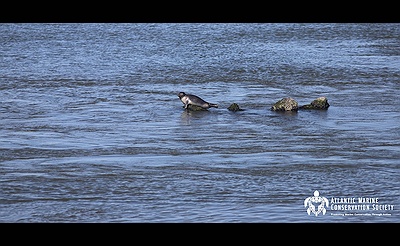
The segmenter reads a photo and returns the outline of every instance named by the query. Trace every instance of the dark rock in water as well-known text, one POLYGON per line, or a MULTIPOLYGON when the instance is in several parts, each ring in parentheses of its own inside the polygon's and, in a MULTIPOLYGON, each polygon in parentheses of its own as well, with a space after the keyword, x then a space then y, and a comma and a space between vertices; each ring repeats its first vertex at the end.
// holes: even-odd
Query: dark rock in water
POLYGON ((271 108, 271 110, 276 111, 297 111, 298 109, 298 102, 292 98, 283 98, 274 104, 271 108))
POLYGON ((237 103, 232 103, 227 109, 234 112, 238 111, 242 111, 244 109, 241 109, 237 103))
POLYGON ((195 105, 189 104, 187 108, 187 110, 196 111, 208 111, 208 109, 195 105))
POLYGON ((301 109, 309 109, 326 110, 330 105, 326 97, 320 97, 311 102, 311 104, 307 104, 300 107, 298 108, 301 109))

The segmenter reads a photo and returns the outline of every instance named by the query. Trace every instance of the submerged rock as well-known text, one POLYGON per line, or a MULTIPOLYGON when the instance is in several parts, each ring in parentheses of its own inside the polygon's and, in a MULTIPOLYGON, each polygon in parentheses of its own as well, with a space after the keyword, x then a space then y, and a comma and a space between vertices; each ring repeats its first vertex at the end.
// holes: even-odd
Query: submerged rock
POLYGON ((316 99, 309 104, 304 105, 298 108, 301 109, 309 109, 326 110, 330 105, 326 97, 320 97, 316 99))
POLYGON ((298 109, 298 102, 292 98, 288 97, 290 98, 284 98, 275 103, 271 108, 271 110, 276 111, 297 111, 298 109))
POLYGON ((234 112, 238 111, 242 111, 244 109, 241 109, 237 103, 232 103, 227 109, 234 112))

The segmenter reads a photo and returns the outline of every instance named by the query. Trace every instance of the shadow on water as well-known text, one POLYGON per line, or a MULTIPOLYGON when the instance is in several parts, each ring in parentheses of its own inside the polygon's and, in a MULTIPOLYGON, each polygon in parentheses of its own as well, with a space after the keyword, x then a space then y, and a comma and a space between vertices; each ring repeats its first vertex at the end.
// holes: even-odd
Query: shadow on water
POLYGON ((183 109, 183 111, 181 114, 181 120, 183 124, 189 125, 191 124, 193 120, 201 119, 208 116, 213 113, 208 110, 198 111, 187 110, 183 109))

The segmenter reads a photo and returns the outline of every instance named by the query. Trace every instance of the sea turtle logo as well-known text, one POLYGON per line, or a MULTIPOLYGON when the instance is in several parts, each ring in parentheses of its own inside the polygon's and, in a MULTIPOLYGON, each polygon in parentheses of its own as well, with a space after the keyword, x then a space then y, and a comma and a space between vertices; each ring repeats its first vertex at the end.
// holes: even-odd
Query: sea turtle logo
POLYGON ((327 206, 329 206, 329 202, 327 198, 319 196, 319 192, 316 190, 313 197, 309 197, 304 200, 304 206, 309 208, 306 209, 309 216, 311 213, 311 212, 316 216, 322 212, 323 216, 326 212, 325 204, 327 206), (316 208, 317 205, 317 210, 316 208))

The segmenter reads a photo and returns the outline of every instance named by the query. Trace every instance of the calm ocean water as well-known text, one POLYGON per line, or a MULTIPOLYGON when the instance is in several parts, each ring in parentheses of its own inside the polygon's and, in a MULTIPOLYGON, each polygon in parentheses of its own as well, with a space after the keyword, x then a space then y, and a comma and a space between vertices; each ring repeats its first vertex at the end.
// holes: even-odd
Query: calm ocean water
POLYGON ((400 23, 317 24, 283 23, 203 23, 136 23, 20 24, 2 23, 0 29, 0 222, 12 223, 47 222, 151 222, 249 222, 343 222, 400 222, 400 23), (272 112, 269 107, 284 97, 292 97, 302 106, 321 96, 327 97, 330 107, 324 111, 300 110, 296 113, 272 112), (177 95, 181 91, 194 94, 220 106, 204 112, 186 112, 177 95), (244 111, 232 112, 226 108, 236 102, 244 111))

